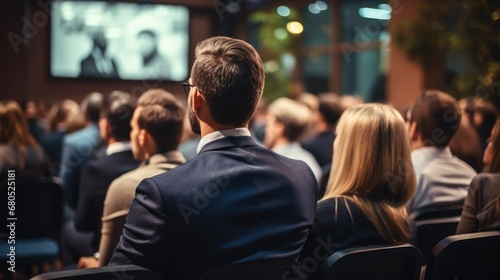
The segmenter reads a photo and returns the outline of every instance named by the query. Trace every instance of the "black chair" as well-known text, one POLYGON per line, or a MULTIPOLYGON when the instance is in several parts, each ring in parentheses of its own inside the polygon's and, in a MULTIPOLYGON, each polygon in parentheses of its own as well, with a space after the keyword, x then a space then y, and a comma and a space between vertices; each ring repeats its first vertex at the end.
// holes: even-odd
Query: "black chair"
POLYGON ((389 245, 371 246, 352 248, 340 250, 331 255, 321 266, 315 279, 329 280, 333 279, 337 280, 350 279, 390 280, 394 279, 403 280, 419 280, 422 263, 422 256, 419 250, 411 244, 405 244, 401 245, 389 245))
POLYGON ((32 280, 107 280, 114 279, 155 280, 160 280, 164 279, 154 272, 145 268, 134 265, 119 265, 115 266, 108 266, 95 268, 77 269, 53 272, 44 273, 34 277, 32 280))
POLYGON ((452 279, 483 279, 500 279, 500 231, 493 231, 491 232, 485 232, 465 234, 450 236, 444 239, 437 244, 429 257, 425 273, 425 280, 452 279))
MULTIPOLYGON (((0 219, 4 221, 11 222, 15 224, 15 230, 2 233, 2 238, 8 239, 15 234, 15 244, 10 244, 7 242, 0 242, 0 252, 5 252, 10 251, 10 246, 15 246, 15 258, 16 270, 23 269, 30 269, 36 266, 47 264, 53 264, 59 256, 59 236, 63 220, 63 189, 61 181, 55 177, 47 177, 49 178, 17 179, 14 186, 10 186, 4 181, 0 187, 0 201, 4 201, 5 210, 0 211, 0 219), (15 202, 11 215, 7 208, 7 201, 11 201, 15 202)), ((6 269, 8 258, 5 253, 0 256, 1 268, 6 269)))
POLYGON ((447 237, 455 234, 460 219, 464 201, 460 201, 441 203, 419 209, 412 216, 415 228, 414 245, 422 252, 424 263, 425 263, 432 249, 438 242, 447 237))
POLYGON ((291 279, 298 279, 295 273, 297 269, 302 271, 302 267, 298 261, 287 259, 280 259, 278 260, 268 260, 238 264, 229 265, 215 269, 199 276, 196 280, 232 280, 236 279, 241 280, 268 280, 291 279))

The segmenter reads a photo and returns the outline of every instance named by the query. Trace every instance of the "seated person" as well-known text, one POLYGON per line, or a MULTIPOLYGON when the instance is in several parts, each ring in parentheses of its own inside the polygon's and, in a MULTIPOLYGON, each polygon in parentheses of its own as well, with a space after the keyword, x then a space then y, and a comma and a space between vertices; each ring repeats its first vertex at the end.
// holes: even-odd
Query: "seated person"
POLYGON ((67 205, 66 212, 67 217, 73 217, 78 199, 78 191, 81 174, 83 167, 87 165, 88 161, 91 157, 93 150, 97 147, 101 140, 99 132, 98 123, 101 112, 103 100, 103 94, 94 92, 87 95, 82 102, 81 109, 84 115, 85 125, 83 129, 65 135, 62 149, 61 164, 59 175, 63 183, 65 190, 65 200, 67 205))
POLYGON ((489 171, 478 175, 473 178, 469 187, 462 214, 457 230, 457 234, 496 230, 500 230, 500 139, 500 120, 497 121, 491 133, 491 137, 484 154, 483 161, 485 165, 489 166, 489 171))
POLYGON ((105 155, 91 160, 83 170, 80 183, 79 198, 74 220, 69 220, 63 229, 62 238, 62 260, 65 265, 75 264, 81 256, 88 256, 97 252, 100 240, 101 221, 104 199, 108 188, 112 181, 123 174, 137 167, 139 162, 134 159, 131 149, 130 138, 130 122, 137 102, 127 93, 116 91, 108 95, 104 103, 102 115, 99 121, 99 130, 102 138, 106 144, 105 155))
POLYGON ((304 104, 288 98, 279 98, 269 105, 264 140, 264 145, 279 154, 289 158, 304 161, 311 169, 315 176, 318 183, 321 178, 321 168, 312 154, 302 148, 299 141, 312 118, 311 110, 304 104))
POLYGON ((150 269, 167 279, 194 279, 207 272, 231 264, 276 259, 294 260, 301 250, 313 221, 316 201, 317 184, 313 174, 304 162, 286 158, 258 145, 248 131, 248 123, 262 95, 264 83, 264 73, 262 61, 254 48, 244 41, 226 37, 213 37, 198 43, 195 52, 195 58, 189 82, 182 83, 187 93, 192 130, 202 136, 198 149, 198 155, 189 161, 169 171, 142 181, 136 190, 136 195, 131 205, 121 237, 109 265, 134 264, 150 269))
POLYGON ((412 160, 417 182, 417 187, 415 195, 407 204, 410 215, 423 207, 445 202, 456 202, 463 201, 467 194, 467 189, 476 172, 466 163, 452 155, 449 145, 450 141, 460 126, 461 120, 461 111, 456 100, 446 93, 436 90, 426 90, 421 94, 410 108, 407 114, 409 134, 412 148, 412 160))
POLYGON ((415 192, 415 178, 411 162, 408 136, 402 116, 394 108, 380 104, 354 105, 346 110, 339 120, 334 148, 333 161, 330 180, 324 197, 318 204, 314 224, 300 257, 306 273, 313 274, 312 263, 317 268, 330 255, 336 251, 350 247, 386 244, 399 244, 408 242, 410 237, 410 225, 405 204, 415 192))
POLYGON ((0 183, 8 179, 9 170, 15 170, 16 178, 24 178, 45 177, 54 175, 50 167, 48 159, 43 150, 38 144, 29 131, 27 120, 19 104, 13 101, 4 101, 0 103, 0 183))
POLYGON ((138 106, 134 112, 131 122, 131 133, 132 152, 135 159, 143 162, 139 167, 119 177, 112 182, 107 192, 104 205, 99 253, 91 257, 82 257, 79 262, 79 267, 83 268, 107 265, 122 233, 126 217, 135 194, 136 188, 143 179, 154 176, 172 169, 185 162, 183 155, 177 150, 183 129, 184 110, 182 105, 172 94, 160 89, 155 89, 145 92, 139 99, 138 106))

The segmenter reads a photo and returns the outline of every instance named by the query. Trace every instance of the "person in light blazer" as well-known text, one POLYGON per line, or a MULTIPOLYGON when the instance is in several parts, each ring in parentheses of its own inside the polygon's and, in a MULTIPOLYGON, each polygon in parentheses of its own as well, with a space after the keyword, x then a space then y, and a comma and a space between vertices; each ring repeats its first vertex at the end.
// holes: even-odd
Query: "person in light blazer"
POLYGON ((138 101, 138 105, 131 120, 131 128, 130 135, 132 152, 135 159, 142 162, 138 168, 124 174, 113 181, 109 187, 104 202, 101 236, 98 252, 91 257, 83 257, 79 259, 78 268, 87 268, 107 265, 120 238, 130 206, 135 196, 135 190, 143 179, 154 176, 172 169, 185 162, 183 155, 177 150, 183 130, 184 112, 183 106, 174 95, 162 89, 151 89, 142 94, 138 101))
POLYGON ((266 260, 293 260, 298 256, 313 222, 317 195, 317 184, 313 173, 304 162, 283 157, 257 144, 250 135, 248 123, 262 95, 264 83, 263 64, 256 50, 249 44, 241 40, 225 37, 212 37, 197 44, 190 80, 182 84, 187 92, 191 126, 194 132, 200 133, 202 137, 198 147, 198 155, 184 164, 165 173, 143 180, 138 187, 127 217, 123 232, 109 265, 134 264, 150 269, 167 279, 193 279, 214 269, 232 264, 266 260))

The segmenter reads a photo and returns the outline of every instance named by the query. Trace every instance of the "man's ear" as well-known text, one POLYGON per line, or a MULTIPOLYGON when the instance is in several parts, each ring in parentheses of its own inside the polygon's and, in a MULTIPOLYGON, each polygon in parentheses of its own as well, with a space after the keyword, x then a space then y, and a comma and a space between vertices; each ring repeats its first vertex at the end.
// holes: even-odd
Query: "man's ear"
POLYGON ((410 140, 413 142, 418 140, 419 134, 417 128, 417 123, 414 121, 410 123, 409 134, 410 140))
POLYGON ((284 135, 285 131, 285 125, 279 121, 276 121, 274 124, 274 132, 276 136, 280 136, 280 137, 284 135))
POLYGON ((145 129, 141 129, 139 132, 139 143, 141 147, 145 147, 148 143, 150 141, 149 136, 145 129))
POLYGON ((202 105, 205 101, 204 98, 198 90, 196 87, 193 93, 193 97, 192 108, 194 112, 198 112, 201 110, 202 106, 202 105))

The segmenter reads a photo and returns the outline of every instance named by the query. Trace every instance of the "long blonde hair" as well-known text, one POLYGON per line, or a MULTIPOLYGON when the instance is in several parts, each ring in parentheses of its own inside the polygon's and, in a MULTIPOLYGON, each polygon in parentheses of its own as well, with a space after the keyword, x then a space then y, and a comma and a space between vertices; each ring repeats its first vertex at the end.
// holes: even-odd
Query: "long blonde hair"
POLYGON ((379 234, 389 243, 403 243, 409 240, 410 226, 405 204, 415 193, 416 181, 410 154, 410 146, 408 134, 402 116, 391 106, 380 104, 362 104, 347 109, 340 118, 337 128, 337 137, 334 146, 334 157, 330 176, 325 195, 322 200, 337 197, 345 197, 355 202, 371 222, 379 234))

